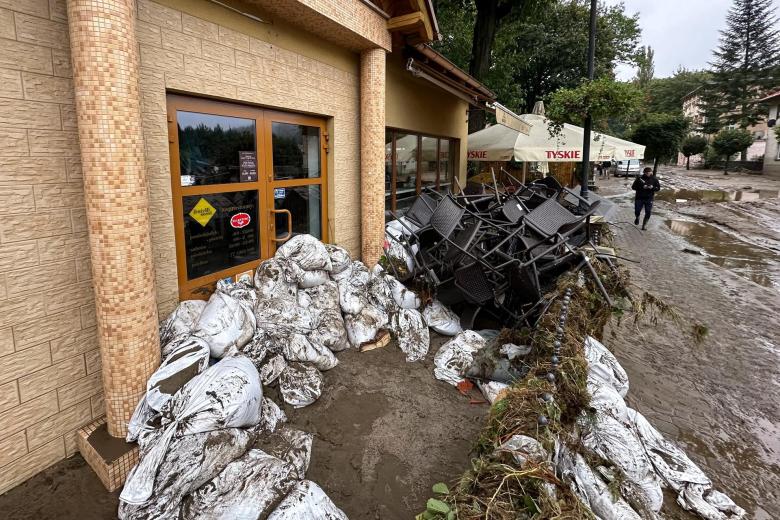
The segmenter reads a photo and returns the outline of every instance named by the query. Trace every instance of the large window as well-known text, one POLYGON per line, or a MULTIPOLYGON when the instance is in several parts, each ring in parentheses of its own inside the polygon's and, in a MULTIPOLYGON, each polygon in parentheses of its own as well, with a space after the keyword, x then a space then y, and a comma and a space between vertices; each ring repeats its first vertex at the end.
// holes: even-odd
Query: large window
POLYGON ((454 164, 453 157, 457 150, 459 140, 426 135, 415 134, 393 129, 387 129, 385 143, 385 203, 387 209, 402 213, 411 205, 415 197, 425 187, 443 191, 452 187, 454 175, 454 164))

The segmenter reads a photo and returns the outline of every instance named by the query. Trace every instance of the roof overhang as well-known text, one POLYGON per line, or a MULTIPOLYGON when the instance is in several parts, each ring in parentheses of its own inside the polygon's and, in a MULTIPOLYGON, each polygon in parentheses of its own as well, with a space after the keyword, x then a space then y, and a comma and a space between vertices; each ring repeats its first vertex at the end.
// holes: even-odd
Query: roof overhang
POLYGON ((778 99, 780 99, 780 89, 776 90, 765 97, 758 100, 756 101, 760 103, 771 101, 778 99))
POLYGON ((362 0, 377 7, 387 17, 387 29, 392 36, 394 47, 398 48, 407 45, 412 45, 431 42, 439 39, 439 32, 438 25, 431 0, 362 0))
POLYGON ((427 80, 450 93, 479 108, 486 108, 494 102, 496 98, 495 94, 483 84, 458 67, 442 55, 427 45, 420 44, 413 46, 407 46, 404 50, 404 56, 406 60, 406 69, 415 76, 427 80))

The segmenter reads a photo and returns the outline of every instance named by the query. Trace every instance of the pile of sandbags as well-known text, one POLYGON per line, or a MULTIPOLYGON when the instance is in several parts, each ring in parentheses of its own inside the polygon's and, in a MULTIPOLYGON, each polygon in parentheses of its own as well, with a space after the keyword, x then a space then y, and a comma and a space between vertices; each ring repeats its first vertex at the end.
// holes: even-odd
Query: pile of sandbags
POLYGON ((127 441, 139 441, 140 460, 129 475, 120 498, 119 518, 258 518, 346 518, 315 484, 304 480, 309 461, 311 435, 278 426, 287 420, 282 410, 263 394, 263 385, 278 385, 283 400, 295 408, 312 404, 322 393, 324 380, 322 372, 339 364, 334 353, 372 340, 380 330, 391 330, 410 362, 423 358, 429 349, 428 321, 437 330, 456 331, 445 308, 439 306, 424 319, 419 297, 379 267, 369 271, 361 262, 353 262, 345 249, 323 243, 308 235, 299 235, 282 245, 274 257, 261 263, 253 280, 220 280, 208 301, 183 301, 161 325, 161 365, 149 379, 146 393, 140 400, 128 428, 127 441), (284 449, 267 443, 280 431, 284 449))
POLYGON ((609 463, 621 473, 620 497, 614 497, 607 488, 611 475, 607 468, 590 469, 581 455, 562 448, 558 456, 558 469, 580 498, 600 518, 630 519, 653 515, 660 510, 663 502, 663 488, 668 487, 677 493, 677 503, 683 508, 696 513, 708 520, 733 520, 743 518, 746 512, 723 494, 713 489, 712 483, 696 464, 688 458, 680 448, 665 439, 646 419, 642 414, 627 406, 623 398, 628 390, 628 377, 612 353, 603 344, 588 336, 585 342, 585 356, 588 361, 588 390, 592 397, 590 405, 595 413, 583 416, 579 423, 582 447, 609 463))

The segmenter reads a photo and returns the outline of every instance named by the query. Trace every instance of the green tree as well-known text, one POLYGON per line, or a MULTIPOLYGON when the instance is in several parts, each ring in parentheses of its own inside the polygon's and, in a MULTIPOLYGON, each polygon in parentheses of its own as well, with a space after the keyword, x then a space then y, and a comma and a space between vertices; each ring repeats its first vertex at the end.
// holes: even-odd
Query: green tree
POLYGON ((654 159, 654 173, 657 172, 659 162, 673 157, 678 151, 682 140, 688 130, 688 121, 680 114, 658 114, 652 113, 646 115, 634 129, 632 136, 633 141, 646 146, 645 159, 654 159))
POLYGON ((643 101, 642 91, 630 83, 618 82, 608 78, 603 78, 592 81, 584 81, 575 88, 563 88, 558 90, 550 96, 547 112, 547 116, 551 121, 554 127, 566 123, 582 125, 588 112, 592 116, 594 130, 606 131, 610 122, 619 121, 629 121, 638 113, 643 101))
POLYGON ((693 155, 697 155, 705 152, 708 146, 708 141, 702 136, 693 134, 686 137, 681 144, 681 152, 686 158, 686 170, 690 170, 690 157, 693 155))
POLYGON ((706 71, 692 71, 681 67, 675 71, 672 76, 665 78, 652 78, 647 87, 647 104, 646 109, 648 113, 681 113, 684 98, 695 91, 700 91, 710 78, 710 73, 706 71))
POLYGON ((764 109, 756 101, 770 89, 776 87, 780 70, 780 31, 772 0, 734 0, 726 18, 726 29, 721 32, 718 47, 714 52, 712 81, 708 103, 712 105, 713 111, 719 114, 719 120, 724 126, 734 124, 744 128, 757 123, 765 117, 764 109))
POLYGON ((723 129, 713 138, 712 146, 715 152, 719 155, 725 157, 724 175, 728 175, 728 169, 729 159, 737 153, 743 152, 752 144, 753 140, 752 135, 747 130, 741 129, 723 129))
MULTIPOLYGON (((503 19, 496 32, 491 55, 491 64, 482 81, 496 93, 500 102, 519 113, 530 112, 535 102, 541 100, 548 101, 551 94, 559 88, 575 88, 586 75, 586 51, 588 44, 589 3, 585 0, 549 0, 525 11, 521 16, 509 15, 503 19)), ((625 13, 622 5, 612 6, 600 4, 597 18, 596 77, 614 78, 614 70, 617 63, 636 63, 640 31, 637 15, 630 16, 625 13)), ((474 0, 439 0, 436 4, 442 39, 435 47, 462 68, 469 69, 471 54, 476 6, 474 0)))
POLYGON ((637 75, 634 82, 643 90, 648 88, 654 76, 654 50, 649 46, 641 48, 640 53, 637 59, 638 67, 637 75))

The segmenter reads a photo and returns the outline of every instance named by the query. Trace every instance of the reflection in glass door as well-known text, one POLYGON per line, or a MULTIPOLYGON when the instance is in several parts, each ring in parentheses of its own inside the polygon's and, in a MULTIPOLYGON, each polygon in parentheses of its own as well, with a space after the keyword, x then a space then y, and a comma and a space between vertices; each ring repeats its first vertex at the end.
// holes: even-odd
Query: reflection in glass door
POLYGON ((325 127, 323 121, 315 118, 187 97, 170 95, 168 101, 173 202, 180 298, 208 298, 217 280, 243 273, 251 274, 260 261, 272 255, 277 245, 299 233, 308 233, 327 240, 326 223, 325 127))

